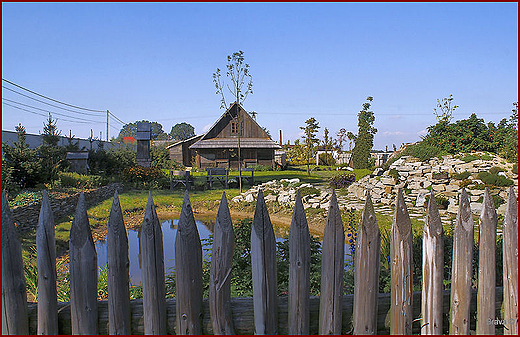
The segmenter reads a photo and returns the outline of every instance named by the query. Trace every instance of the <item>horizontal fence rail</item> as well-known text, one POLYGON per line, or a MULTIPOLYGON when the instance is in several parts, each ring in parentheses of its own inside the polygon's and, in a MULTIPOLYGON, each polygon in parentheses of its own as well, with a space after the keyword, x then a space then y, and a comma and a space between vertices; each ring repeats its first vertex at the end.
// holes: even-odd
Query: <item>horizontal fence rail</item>
POLYGON ((496 287, 496 265, 495 261, 497 218, 494 205, 487 189, 479 222, 479 280, 477 289, 472 289, 474 228, 467 192, 462 188, 459 197, 459 207, 454 230, 451 290, 443 290, 443 231, 432 191, 423 230, 423 267, 422 292, 413 292, 412 235, 411 223, 401 189, 397 193, 390 242, 391 294, 378 294, 381 238, 369 192, 360 223, 354 263, 354 295, 343 295, 344 251, 345 235, 335 191, 332 195, 324 233, 322 252, 321 295, 317 297, 309 297, 309 230, 301 198, 297 195, 289 237, 289 292, 287 296, 277 296, 275 237, 262 192, 258 195, 251 233, 251 255, 253 298, 230 298, 230 285, 234 238, 232 223, 226 197, 224 193, 216 219, 211 265, 209 299, 202 299, 202 259, 201 244, 187 191, 184 199, 174 247, 176 255, 176 299, 165 299, 164 252, 162 233, 150 192, 141 230, 141 253, 143 276, 143 299, 129 301, 128 263, 128 243, 117 192, 114 197, 107 230, 109 284, 108 301, 97 301, 97 259, 88 220, 84 195, 80 195, 70 234, 70 303, 56 303, 55 265, 53 223, 52 210, 44 193, 37 235, 38 273, 44 279, 39 283, 38 304, 27 303, 21 249, 5 194, 2 201, 2 330, 4 334, 238 334, 386 334, 441 334, 496 333, 517 334, 518 327, 518 215, 516 194, 510 187, 503 227, 504 287, 496 287))

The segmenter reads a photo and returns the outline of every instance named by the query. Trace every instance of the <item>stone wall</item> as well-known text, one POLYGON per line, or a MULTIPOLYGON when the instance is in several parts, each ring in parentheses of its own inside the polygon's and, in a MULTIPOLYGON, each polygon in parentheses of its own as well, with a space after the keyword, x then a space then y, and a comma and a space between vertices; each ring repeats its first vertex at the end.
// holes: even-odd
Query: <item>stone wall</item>
MULTIPOLYGON (((41 205, 41 203, 34 204, 23 206, 19 206, 12 209, 13 218, 19 230, 23 231, 36 228, 38 221, 41 205)), ((55 221, 62 217, 74 214, 80 193, 80 191, 68 197, 59 199, 51 199, 50 201, 55 221)), ((87 206, 92 206, 112 197, 116 190, 120 193, 123 189, 123 185, 119 183, 113 183, 95 190, 85 191, 84 193, 87 204, 87 206)))
MULTIPOLYGON (((349 187, 348 191, 360 199, 364 200, 366 189, 370 190, 373 203, 391 204, 399 187, 404 189, 406 203, 418 207, 426 207, 426 199, 432 188, 436 196, 441 196, 449 200, 448 213, 456 213, 458 208, 458 197, 463 181, 452 176, 455 173, 460 174, 467 171, 470 175, 464 182, 465 187, 470 197, 472 211, 476 214, 480 214, 484 190, 480 188, 484 183, 477 177, 479 172, 487 171, 494 166, 504 169, 499 174, 513 180, 515 192, 518 196, 518 175, 511 172, 513 163, 507 163, 504 159, 494 156, 489 160, 478 159, 467 163, 451 155, 441 158, 434 158, 426 162, 422 162, 415 158, 408 156, 404 156, 392 163, 387 171, 376 169, 372 175, 363 178, 349 187), (394 175, 390 174, 391 169, 395 170, 394 175)), ((492 195, 497 195, 506 201, 508 187, 495 187, 490 190, 492 195)), ((505 212, 505 203, 498 207, 498 214, 505 212)))

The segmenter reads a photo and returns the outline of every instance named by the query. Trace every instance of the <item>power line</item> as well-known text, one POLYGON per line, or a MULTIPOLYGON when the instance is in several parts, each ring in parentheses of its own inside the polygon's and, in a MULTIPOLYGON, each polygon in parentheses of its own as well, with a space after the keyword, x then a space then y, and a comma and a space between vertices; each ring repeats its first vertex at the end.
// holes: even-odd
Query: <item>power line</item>
MULTIPOLYGON (((1 102, 5 105, 8 106, 24 111, 37 115, 44 116, 42 117, 47 117, 47 115, 32 111, 19 107, 15 106, 5 102, 1 102)), ((76 123, 87 124, 91 124, 94 122, 86 122, 70 120, 62 118, 58 120, 61 120, 76 123)), ((95 122, 93 123, 100 124, 104 124, 104 122, 95 122)))
POLYGON ((1 87, 7 90, 8 90, 17 94, 33 100, 50 106, 77 114, 100 117, 102 115, 89 113, 75 111, 67 108, 62 107, 43 101, 24 94, 17 91, 4 86, 1 87))
POLYGON ((111 112, 109 112, 109 116, 110 115, 119 122, 123 124, 123 125, 126 124, 128 124, 124 122, 116 116, 111 112))
MULTIPOLYGON (((25 104, 15 101, 6 98, 2 98, 2 100, 3 100, 20 105, 34 109, 49 113, 67 117, 72 117, 61 113, 55 112, 48 110, 43 109, 29 105, 25 104)), ((90 122, 94 122, 99 123, 99 121, 77 117, 73 117, 79 120, 90 122)))
POLYGON ((87 111, 96 112, 100 112, 104 113, 107 111, 102 110, 98 110, 85 108, 73 105, 56 100, 38 93, 23 87, 10 81, 3 78, 2 79, 2 80, 21 89, 29 92, 33 94, 52 101, 58 103, 71 107, 87 111))

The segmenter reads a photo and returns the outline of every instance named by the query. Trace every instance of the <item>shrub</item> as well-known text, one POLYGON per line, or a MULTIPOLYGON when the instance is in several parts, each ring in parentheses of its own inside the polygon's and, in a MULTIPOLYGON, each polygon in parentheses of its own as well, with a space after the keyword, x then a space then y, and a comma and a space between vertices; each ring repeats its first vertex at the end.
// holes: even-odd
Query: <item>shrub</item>
POLYGON ((459 180, 466 180, 471 174, 470 172, 466 171, 459 174, 458 173, 454 173, 450 176, 452 176, 452 178, 459 180))
POLYGON ((123 170, 122 178, 124 183, 128 183, 135 188, 164 188, 169 187, 169 178, 161 169, 154 167, 149 167, 149 168, 138 166, 133 166, 123 170))
POLYGON ((397 182, 399 179, 399 174, 397 170, 395 169, 391 169, 388 173, 389 176, 394 178, 397 182))
POLYGON ((482 180, 485 184, 495 186, 501 187, 505 187, 513 185, 513 181, 503 176, 497 175, 499 174, 494 174, 487 172, 480 172, 478 175, 478 179, 482 180))
POLYGON ((461 160, 467 163, 468 163, 475 160, 479 159, 480 158, 474 155, 469 154, 469 155, 464 156, 461 160))
POLYGON ((102 177, 98 175, 84 175, 72 172, 60 172, 58 176, 62 187, 72 187, 76 188, 87 189, 99 187, 104 185, 108 181, 102 177))
POLYGON ((466 179, 459 182, 459 187, 462 188, 466 187, 474 182, 471 181, 473 180, 466 179))
POLYGON ((518 174, 518 163, 515 163, 512 168, 512 173, 517 174, 518 174))
POLYGON ((331 166, 336 164, 336 160, 335 159, 331 153, 323 153, 319 155, 319 165, 322 165, 331 166))
POLYGON ((333 188, 339 189, 341 188, 345 188, 349 186, 354 182, 356 181, 356 175, 353 173, 341 173, 329 178, 329 185, 333 188))
POLYGON ((409 146, 403 151, 403 155, 409 155, 419 159, 424 162, 427 161, 433 157, 437 156, 442 151, 438 147, 428 144, 422 141, 409 146))
POLYGON ((9 206, 12 207, 30 205, 30 204, 39 203, 42 199, 43 195, 41 191, 36 192, 32 191, 24 191, 26 192, 19 193, 14 199, 9 201, 9 206))
POLYGON ((263 165, 257 164, 253 166, 253 169, 256 171, 272 171, 272 167, 268 165, 263 165))
POLYGON ((497 175, 499 172, 506 171, 503 169, 495 166, 491 168, 487 171, 490 173, 494 175, 497 175))
POLYGON ((301 187, 303 188, 299 188, 299 190, 301 197, 308 195, 319 194, 320 194, 320 190, 314 187, 301 187))

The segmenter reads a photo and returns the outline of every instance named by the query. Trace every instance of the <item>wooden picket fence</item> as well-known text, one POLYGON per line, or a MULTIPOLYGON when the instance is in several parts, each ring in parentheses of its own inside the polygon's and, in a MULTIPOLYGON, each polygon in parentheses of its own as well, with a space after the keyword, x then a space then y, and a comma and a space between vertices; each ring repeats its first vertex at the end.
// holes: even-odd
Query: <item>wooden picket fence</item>
POLYGON ((398 191, 395 203, 395 214, 391 232, 391 294, 378 294, 381 237, 369 192, 358 230, 354 262, 355 290, 353 295, 343 295, 344 248, 345 234, 336 197, 333 191, 325 228, 322 249, 321 293, 319 297, 309 297, 310 273, 310 235, 302 202, 298 192, 290 229, 289 244, 290 267, 288 296, 277 297, 275 237, 262 192, 258 194, 251 233, 251 253, 253 298, 230 298, 230 279, 233 251, 234 233, 226 196, 222 196, 215 224, 208 299, 202 299, 202 249, 187 191, 184 198, 175 244, 177 299, 165 299, 164 259, 161 228, 150 192, 141 231, 141 248, 143 299, 131 301, 129 295, 129 273, 128 242, 117 192, 114 196, 107 230, 108 282, 108 301, 97 301, 97 255, 90 231, 84 196, 80 195, 70 234, 70 303, 57 303, 54 221, 47 193, 44 194, 36 236, 39 291, 37 304, 27 305, 20 245, 4 191, 2 209, 2 333, 7 334, 173 334, 348 334, 367 334, 388 333, 387 325, 391 334, 469 334, 476 324, 477 334, 494 334, 500 325, 506 334, 518 334, 518 209, 516 195, 510 188, 503 228, 503 288, 496 287, 495 260, 497 217, 489 191, 485 191, 482 213, 480 218, 478 290, 472 289, 474 226, 467 193, 462 188, 454 232, 452 278, 451 292, 443 287, 443 231, 433 192, 430 198, 424 228, 422 293, 412 291, 412 228, 402 191, 398 191))

